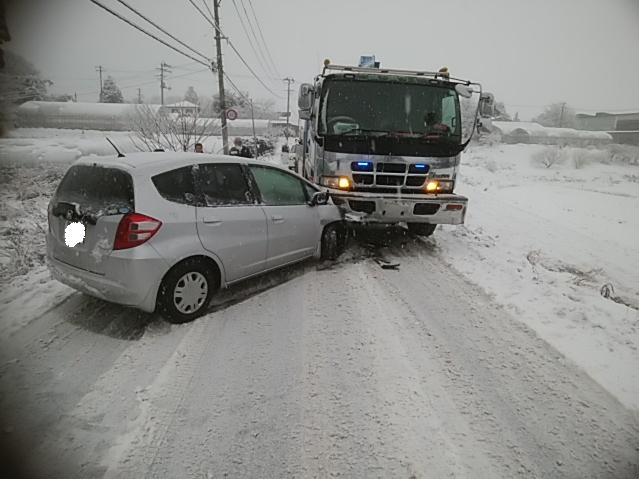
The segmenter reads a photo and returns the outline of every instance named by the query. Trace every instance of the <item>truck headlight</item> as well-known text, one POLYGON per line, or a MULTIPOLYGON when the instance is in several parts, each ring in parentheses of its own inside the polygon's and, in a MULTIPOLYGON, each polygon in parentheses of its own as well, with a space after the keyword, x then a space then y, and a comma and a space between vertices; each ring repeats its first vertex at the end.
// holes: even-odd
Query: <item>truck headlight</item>
POLYGON ((447 180, 429 180, 426 185, 426 193, 434 193, 436 194, 441 193, 452 193, 454 186, 454 182, 447 180))
POLYGON ((351 187, 351 180, 347 177, 344 176, 338 177, 322 176, 320 179, 320 185, 325 186, 329 188, 336 189, 349 190, 351 187))

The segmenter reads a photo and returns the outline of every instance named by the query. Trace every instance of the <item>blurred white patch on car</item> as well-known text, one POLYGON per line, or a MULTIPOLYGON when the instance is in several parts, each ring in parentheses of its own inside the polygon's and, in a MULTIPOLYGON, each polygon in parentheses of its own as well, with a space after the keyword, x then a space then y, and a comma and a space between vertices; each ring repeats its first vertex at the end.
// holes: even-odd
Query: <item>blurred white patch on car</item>
POLYGON ((85 236, 85 226, 81 223, 77 222, 73 222, 66 226, 65 231, 65 244, 69 247, 74 247, 78 244, 83 243, 85 236))

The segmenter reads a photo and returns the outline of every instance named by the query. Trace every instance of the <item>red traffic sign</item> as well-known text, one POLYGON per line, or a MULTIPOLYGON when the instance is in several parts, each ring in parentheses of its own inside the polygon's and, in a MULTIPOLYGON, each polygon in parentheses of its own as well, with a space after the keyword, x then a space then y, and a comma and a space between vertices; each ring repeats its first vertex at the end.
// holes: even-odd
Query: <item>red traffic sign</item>
POLYGON ((234 120, 238 118, 238 114, 237 110, 230 108, 226 110, 226 118, 229 120, 234 120))

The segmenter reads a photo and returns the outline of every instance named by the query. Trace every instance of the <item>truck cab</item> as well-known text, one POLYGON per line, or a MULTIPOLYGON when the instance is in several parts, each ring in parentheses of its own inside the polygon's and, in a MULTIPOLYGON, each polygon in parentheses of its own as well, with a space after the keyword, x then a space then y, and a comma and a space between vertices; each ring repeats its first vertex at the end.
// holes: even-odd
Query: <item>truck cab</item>
POLYGON ((301 84, 299 98, 300 118, 305 120, 301 174, 328 189, 334 202, 344 210, 346 219, 353 222, 396 224, 403 223, 419 234, 430 235, 437 224, 460 224, 464 222, 468 199, 454 193, 461 153, 468 143, 475 127, 481 88, 478 84, 451 78, 447 71, 421 72, 361 67, 338 66, 325 62, 325 69, 312 84, 301 84))

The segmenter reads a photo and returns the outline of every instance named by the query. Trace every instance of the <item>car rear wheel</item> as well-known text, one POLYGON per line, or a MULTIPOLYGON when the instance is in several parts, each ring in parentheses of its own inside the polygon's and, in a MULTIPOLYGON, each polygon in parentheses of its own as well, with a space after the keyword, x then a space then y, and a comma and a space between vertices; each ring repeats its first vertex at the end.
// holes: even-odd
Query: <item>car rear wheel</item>
POLYGON ((436 228, 437 224, 421 223, 408 223, 408 230, 412 233, 419 236, 431 236, 434 232, 436 228))
POLYGON ((207 262, 197 258, 190 258, 173 267, 162 281, 158 295, 157 309, 159 313, 171 323, 184 323, 194 320, 205 312, 213 294, 219 285, 218 277, 207 262))
POLYGON ((326 226, 323 232, 321 242, 321 250, 320 259, 325 260, 334 260, 338 258, 341 253, 345 250, 346 244, 346 229, 342 223, 334 223, 326 226))

